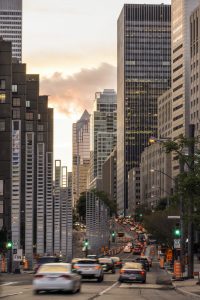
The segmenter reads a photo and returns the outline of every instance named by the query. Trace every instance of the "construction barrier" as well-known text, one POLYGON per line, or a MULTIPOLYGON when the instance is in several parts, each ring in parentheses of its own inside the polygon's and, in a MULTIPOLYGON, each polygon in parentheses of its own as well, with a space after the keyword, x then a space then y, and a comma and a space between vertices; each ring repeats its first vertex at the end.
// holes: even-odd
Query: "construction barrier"
POLYGON ((175 279, 181 279, 182 277, 182 272, 181 265, 180 261, 175 261, 174 264, 174 275, 175 279))
POLYGON ((23 265, 23 270, 28 270, 29 268, 29 263, 27 259, 25 259, 23 265))
POLYGON ((162 269, 164 269, 164 260, 165 262, 164 257, 161 257, 159 262, 161 270, 162 269))
POLYGON ((1 262, 1 273, 6 273, 7 271, 7 261, 5 257, 2 257, 1 262))

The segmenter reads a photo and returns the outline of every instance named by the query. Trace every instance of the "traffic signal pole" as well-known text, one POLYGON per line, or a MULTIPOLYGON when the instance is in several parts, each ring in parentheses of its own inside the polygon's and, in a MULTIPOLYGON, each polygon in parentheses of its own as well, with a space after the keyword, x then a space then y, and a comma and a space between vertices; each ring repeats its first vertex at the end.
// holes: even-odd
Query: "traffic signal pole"
MULTIPOLYGON (((180 240, 180 258, 182 274, 185 270, 185 234, 184 217, 184 208, 183 195, 181 190, 180 195, 180 229, 181 233, 180 240)), ((182 159, 180 157, 179 161, 180 173, 181 175, 184 171, 184 163, 182 159)))

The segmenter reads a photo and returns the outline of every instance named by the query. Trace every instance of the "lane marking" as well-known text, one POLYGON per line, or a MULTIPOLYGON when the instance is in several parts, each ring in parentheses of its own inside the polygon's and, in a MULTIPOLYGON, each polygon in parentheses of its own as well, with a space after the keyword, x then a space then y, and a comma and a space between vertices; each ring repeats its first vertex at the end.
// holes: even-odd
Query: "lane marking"
POLYGON ((11 296, 15 296, 21 294, 23 294, 23 292, 19 292, 17 293, 9 294, 0 296, 0 298, 6 298, 11 296))
POLYGON ((116 282, 112 285, 98 294, 100 296, 101 296, 112 289, 113 288, 117 285, 118 285, 118 281, 116 282))
MULTIPOLYGON (((1 286, 7 286, 18 283, 19 282, 7 282, 0 285, 1 286)), ((20 281, 20 283, 21 283, 21 282, 20 281)))

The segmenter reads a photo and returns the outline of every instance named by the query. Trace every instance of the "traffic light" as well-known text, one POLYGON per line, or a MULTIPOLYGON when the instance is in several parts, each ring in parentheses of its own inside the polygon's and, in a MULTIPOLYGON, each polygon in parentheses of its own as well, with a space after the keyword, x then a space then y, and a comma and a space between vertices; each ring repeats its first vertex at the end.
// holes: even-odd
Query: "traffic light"
POLYGON ((115 232, 113 231, 112 233, 112 237, 115 237, 115 232))
POLYGON ((9 241, 6 243, 6 248, 8 249, 12 249, 13 244, 11 243, 13 242, 9 241))
POLYGON ((178 238, 181 236, 180 224, 178 223, 177 223, 175 228, 174 229, 174 236, 178 238))
POLYGON ((115 242, 115 235, 116 235, 114 231, 113 230, 111 235, 112 237, 112 242, 115 242))
POLYGON ((84 244, 85 247, 87 248, 89 245, 88 239, 85 239, 84 244))

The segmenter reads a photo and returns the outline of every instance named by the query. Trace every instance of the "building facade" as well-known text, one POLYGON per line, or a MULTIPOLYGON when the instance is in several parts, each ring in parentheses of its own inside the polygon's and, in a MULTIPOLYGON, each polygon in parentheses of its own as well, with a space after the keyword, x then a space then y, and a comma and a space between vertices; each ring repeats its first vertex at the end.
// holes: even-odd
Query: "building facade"
POLYGON ((85 110, 82 116, 79 121, 73 124, 72 147, 73 163, 72 167, 73 199, 73 206, 75 207, 81 193, 86 191, 87 187, 87 174, 89 169, 90 163, 90 117, 89 113, 85 110))
POLYGON ((128 208, 128 173, 132 168, 139 167, 141 153, 147 145, 150 136, 157 136, 157 98, 166 90, 170 87, 171 79, 171 6, 167 5, 152 5, 126 4, 123 8, 118 20, 118 61, 117 82, 118 90, 117 113, 118 117, 117 130, 117 149, 118 155, 117 170, 118 192, 117 190, 118 204, 119 213, 125 213, 128 208))
POLYGON ((97 92, 95 96, 94 107, 91 115, 90 122, 90 186, 94 186, 94 182, 102 178, 102 167, 104 162, 113 150, 116 145, 117 133, 116 134, 117 126, 117 103, 116 92, 111 89, 106 89, 102 92, 97 92))
MULTIPOLYGON (((172 3, 172 86, 172 138, 175 139, 180 135, 188 136, 189 125, 190 119, 190 98, 194 96, 195 98, 196 90, 190 88, 191 83, 190 78, 190 73, 191 68, 190 59, 190 17, 195 8, 200 4, 200 0, 193 0, 189 1, 185 0, 173 0, 172 3), (192 94, 194 91, 194 95, 192 94)), ((172 171, 174 178, 179 172, 179 161, 173 158, 172 171)), ((194 117, 194 112, 192 112, 192 113, 194 117)))
POLYGON ((200 87, 199 65, 200 57, 199 39, 200 37, 200 0, 199 2, 199 6, 195 9, 191 15, 190 20, 190 50, 191 58, 190 62, 191 68, 191 76, 190 80, 191 84, 190 95, 191 93, 190 100, 190 122, 195 125, 195 137, 199 136, 200 132, 200 87))
POLYGON ((13 42, 12 43, 12 56, 16 58, 21 62, 22 60, 22 0, 0 0, 0 35, 4 40, 13 42))
POLYGON ((49 223, 53 224, 53 218, 49 220, 50 216, 45 214, 49 209, 48 204, 52 207, 53 199, 52 189, 53 169, 53 110, 48 108, 48 97, 39 95, 39 75, 26 74, 26 65, 19 63, 12 63, 12 48, 11 43, 0 39, 0 145, 0 180, 2 188, 0 194, 0 220, 1 228, 6 231, 7 240, 12 241, 14 249, 23 249, 26 256, 31 263, 33 259, 33 253, 44 254, 46 247, 47 230, 50 230, 49 223), (49 156, 47 169, 46 159, 47 155, 49 156))
POLYGON ((103 164, 102 169, 102 189, 108 196, 110 200, 117 204, 117 151, 116 146, 110 155, 109 155, 103 164))

